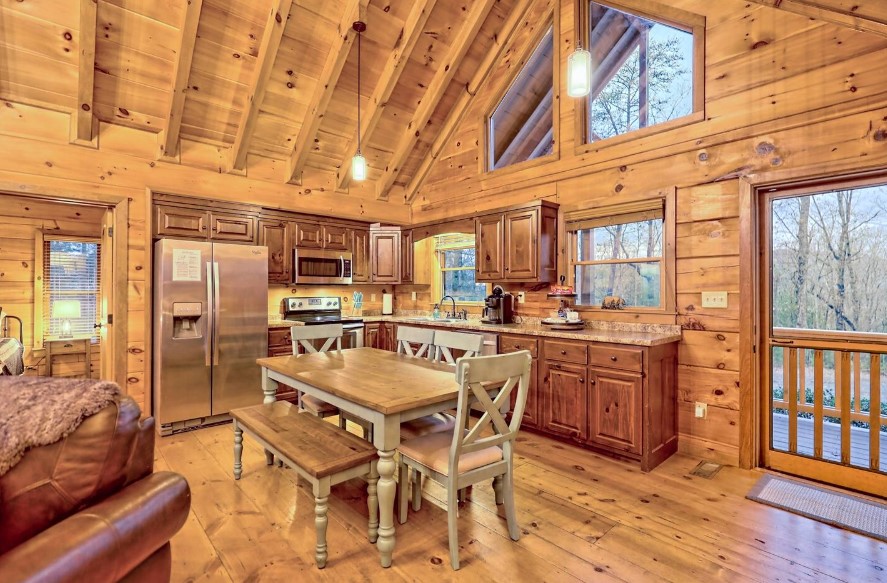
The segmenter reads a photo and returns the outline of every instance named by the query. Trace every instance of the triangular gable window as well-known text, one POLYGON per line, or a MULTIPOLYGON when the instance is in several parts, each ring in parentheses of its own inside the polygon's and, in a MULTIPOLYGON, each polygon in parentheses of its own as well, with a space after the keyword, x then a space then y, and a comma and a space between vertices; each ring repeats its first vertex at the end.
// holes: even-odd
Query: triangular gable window
POLYGON ((553 128, 554 101, 553 80, 554 50, 552 25, 547 31, 489 118, 488 155, 488 171, 552 154, 554 141, 553 128))
POLYGON ((695 93, 702 90, 694 85, 694 27, 665 24, 649 16, 642 16, 610 7, 594 1, 588 1, 590 48, 592 59, 592 89, 587 103, 591 104, 587 117, 586 142, 594 142, 689 115, 694 112, 695 93))

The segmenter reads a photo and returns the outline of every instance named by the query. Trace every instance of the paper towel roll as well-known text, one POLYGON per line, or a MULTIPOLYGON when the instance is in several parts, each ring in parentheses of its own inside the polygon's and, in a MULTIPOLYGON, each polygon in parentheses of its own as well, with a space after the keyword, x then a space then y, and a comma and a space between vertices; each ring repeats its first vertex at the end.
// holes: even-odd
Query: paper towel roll
POLYGON ((385 293, 382 296, 382 315, 389 315, 393 314, 393 294, 385 293))

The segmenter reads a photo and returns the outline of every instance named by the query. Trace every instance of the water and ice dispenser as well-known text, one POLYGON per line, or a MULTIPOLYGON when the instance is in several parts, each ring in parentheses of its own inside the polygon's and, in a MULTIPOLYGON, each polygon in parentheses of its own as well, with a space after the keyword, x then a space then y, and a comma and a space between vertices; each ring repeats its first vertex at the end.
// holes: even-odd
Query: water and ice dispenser
POLYGON ((173 327, 172 338, 198 338, 202 337, 201 329, 199 322, 202 316, 203 307, 201 302, 174 302, 172 307, 173 327))

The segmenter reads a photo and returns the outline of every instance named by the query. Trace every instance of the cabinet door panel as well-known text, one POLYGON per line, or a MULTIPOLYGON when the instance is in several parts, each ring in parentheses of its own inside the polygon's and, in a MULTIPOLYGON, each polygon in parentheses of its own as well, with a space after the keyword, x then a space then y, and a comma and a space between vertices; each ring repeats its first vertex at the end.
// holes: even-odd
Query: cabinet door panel
POLYGON ((542 428, 552 433, 583 440, 587 438, 587 410, 586 367, 545 361, 541 405, 541 418, 542 428))
POLYGON ((320 224, 300 222, 296 225, 295 242, 295 246, 306 248, 323 248, 323 230, 320 224))
POLYGON ((356 229, 352 231, 352 242, 351 246, 352 256, 352 282, 367 282, 370 280, 369 237, 369 231, 356 229))
POLYGON ((413 230, 406 230, 401 232, 401 245, 402 249, 401 260, 401 283, 413 283, 413 230))
POLYGON ((381 231, 379 232, 370 232, 371 256, 371 264, 372 272, 371 281, 377 283, 400 283, 400 265, 401 243, 399 231, 381 231))
POLYGON ((503 215, 498 214, 481 217, 476 220, 476 281, 497 281, 503 279, 503 258, 502 251, 504 243, 503 236, 503 215))
POLYGON ((379 348, 380 324, 382 323, 366 323, 364 331, 365 336, 364 340, 364 344, 366 347, 379 348))
POLYGON ((239 215, 211 213, 210 218, 211 222, 210 239, 217 241, 255 243, 255 230, 256 218, 239 215))
POLYGON ((590 396, 591 400, 590 415, 590 441, 603 446, 633 453, 641 453, 642 412, 641 407, 642 377, 638 374, 625 373, 603 369, 589 368, 590 396))
POLYGON ((323 236, 324 246, 326 249, 341 250, 348 250, 348 230, 344 227, 329 225, 325 225, 323 228, 323 236))
POLYGON ((285 221, 267 220, 258 220, 258 245, 268 247, 268 267, 269 283, 288 283, 292 281, 291 276, 292 251, 290 223, 285 221))
MULTIPOLYGON (((527 398, 523 417, 521 427, 529 427, 536 428, 540 426, 540 413, 539 409, 540 401, 540 395, 538 378, 539 368, 537 359, 532 359, 527 398)), ((513 412, 517 396, 515 391, 513 391, 510 397, 510 410, 513 412)))
POLYGON ((538 209, 528 209, 530 210, 512 211, 505 214, 505 226, 504 273, 505 279, 524 281, 536 279, 538 275, 538 265, 539 257, 537 236, 538 230, 538 209))
POLYGON ((209 212, 195 209, 155 205, 155 232, 157 236, 178 236, 205 239, 208 234, 209 212))

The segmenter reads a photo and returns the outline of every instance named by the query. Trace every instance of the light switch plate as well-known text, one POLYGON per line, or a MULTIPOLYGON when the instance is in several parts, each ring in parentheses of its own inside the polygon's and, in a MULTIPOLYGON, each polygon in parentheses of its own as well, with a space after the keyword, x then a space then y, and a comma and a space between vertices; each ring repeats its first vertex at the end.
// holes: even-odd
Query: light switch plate
POLYGON ((412 301, 417 301, 417 293, 418 292, 414 291, 412 292, 411 293, 411 297, 412 301))
POLYGON ((707 414, 707 404, 703 402, 695 402, 695 418, 706 418, 707 414))
POLYGON ((725 291, 721 291, 717 292, 702 292, 702 307, 707 308, 726 309, 728 306, 728 293, 725 291))

